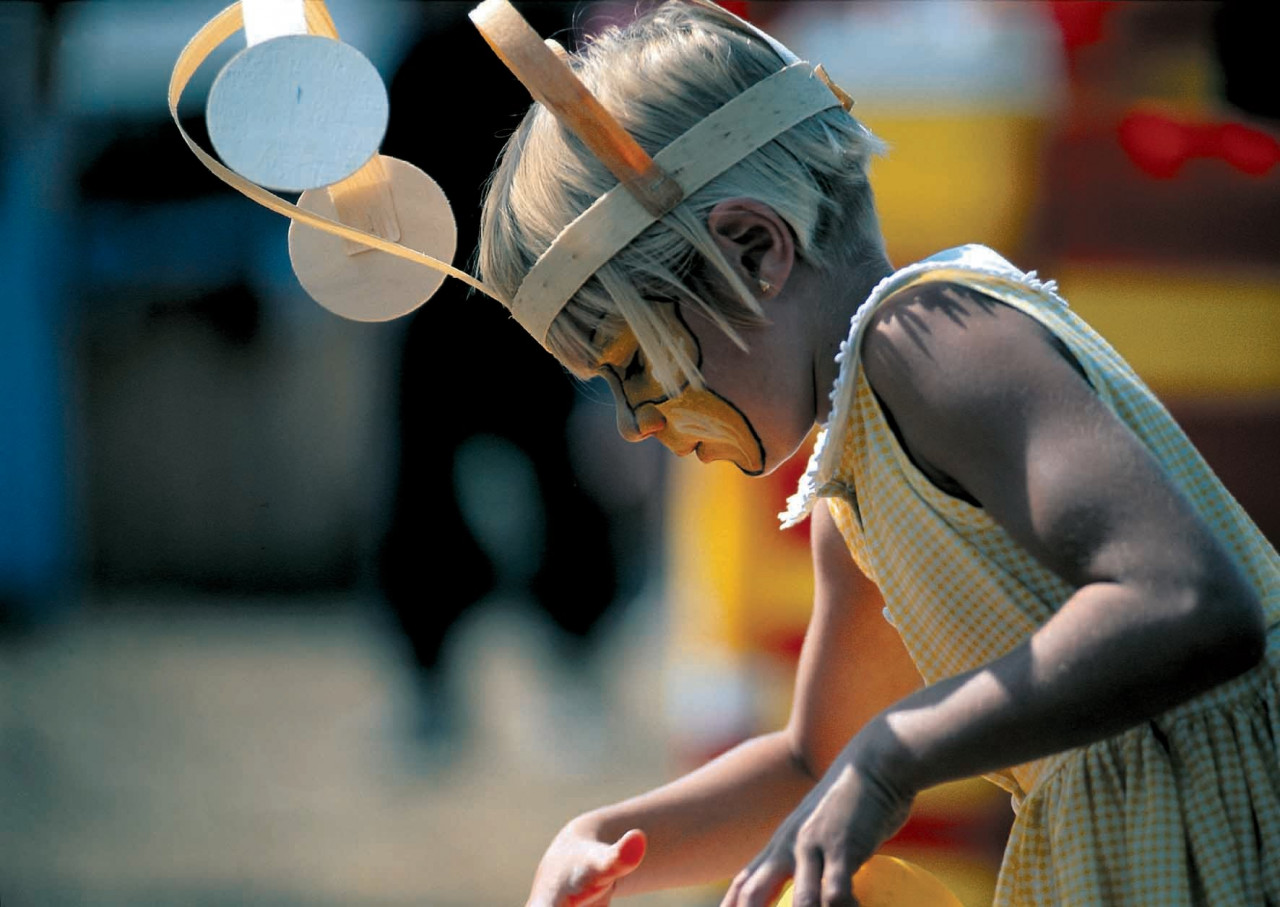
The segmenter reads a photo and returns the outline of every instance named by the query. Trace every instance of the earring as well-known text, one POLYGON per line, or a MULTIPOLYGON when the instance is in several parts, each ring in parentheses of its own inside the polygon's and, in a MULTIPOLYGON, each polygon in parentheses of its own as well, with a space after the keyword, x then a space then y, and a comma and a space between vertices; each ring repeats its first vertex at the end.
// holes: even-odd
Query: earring
POLYGON ((758 279, 757 282, 759 289, 762 294, 769 294, 773 289, 773 285, 769 282, 763 279, 758 279))

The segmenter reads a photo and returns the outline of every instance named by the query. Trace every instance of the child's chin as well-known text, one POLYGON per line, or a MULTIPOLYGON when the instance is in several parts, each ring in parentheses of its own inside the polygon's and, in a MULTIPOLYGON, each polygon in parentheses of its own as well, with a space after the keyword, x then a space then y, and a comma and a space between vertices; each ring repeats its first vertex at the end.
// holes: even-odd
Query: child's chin
POLYGON ((726 461, 737 467, 740 471, 749 476, 758 476, 764 474, 764 465, 759 458, 753 458, 748 456, 741 450, 703 442, 695 447, 694 452, 698 459, 703 463, 726 461))

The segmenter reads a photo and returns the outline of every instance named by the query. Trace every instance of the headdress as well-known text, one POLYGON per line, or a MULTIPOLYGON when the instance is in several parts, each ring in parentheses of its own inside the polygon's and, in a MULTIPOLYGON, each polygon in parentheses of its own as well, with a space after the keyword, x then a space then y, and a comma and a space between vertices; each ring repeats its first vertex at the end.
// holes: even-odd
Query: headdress
MULTIPOLYGON (((345 67, 340 92, 362 82, 352 49, 340 42, 323 0, 239 0, 206 24, 180 54, 169 85, 169 109, 180 130, 178 99, 198 66, 215 48, 243 26, 251 45, 227 65, 210 91, 210 135, 218 149, 241 174, 220 163, 182 131, 188 146, 209 169, 244 195, 292 219, 289 253, 300 282, 318 301, 342 314, 364 320, 382 320, 409 311, 428 298, 448 274, 500 301, 529 333, 544 345, 553 320, 582 285, 641 232, 711 180, 792 127, 823 110, 853 103, 818 67, 802 61, 776 40, 707 0, 683 0, 715 11, 771 46, 785 64, 781 70, 744 90, 651 158, 577 78, 554 41, 543 42, 507 0, 485 0, 469 14, 483 37, 534 97, 580 140, 620 181, 565 227, 532 267, 512 300, 450 264, 456 235, 447 202, 432 180, 409 164, 375 153, 381 135, 367 108, 378 111, 377 92, 367 88, 363 103, 334 104, 333 97, 314 99, 310 120, 289 104, 295 87, 300 108, 306 81, 325 89, 334 69, 345 67), (286 152, 218 145, 218 122, 242 120, 255 99, 253 79, 281 84, 255 86, 285 97, 284 113, 262 127, 268 131, 288 128, 278 121, 293 116, 311 133, 308 162, 328 135, 343 134, 342 147, 320 149, 321 164, 255 180, 254 168, 287 153, 292 134, 278 140, 286 152), (271 178, 283 189, 305 190, 296 206, 255 184, 271 178), (352 172, 334 181, 326 178, 345 157, 352 172), (359 135, 374 136, 368 159, 360 158, 359 135), (437 272, 424 282, 416 265, 437 272), (361 255, 370 248, 395 257, 361 255), (312 185, 283 185, 289 177, 312 185)), ((220 131, 240 137, 240 146, 253 145, 242 127, 220 131)))

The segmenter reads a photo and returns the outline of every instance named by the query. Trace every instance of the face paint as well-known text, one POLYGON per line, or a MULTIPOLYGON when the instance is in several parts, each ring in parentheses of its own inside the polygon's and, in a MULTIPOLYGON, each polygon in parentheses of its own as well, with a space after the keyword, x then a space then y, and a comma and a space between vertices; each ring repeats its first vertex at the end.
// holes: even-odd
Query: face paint
MULTIPOLYGON (((602 358, 602 371, 614 392, 618 406, 628 411, 620 416, 620 430, 630 441, 652 436, 678 455, 696 454, 702 462, 727 459, 748 475, 760 475, 764 470, 765 452, 761 440, 745 414, 730 402, 709 388, 697 389, 687 385, 674 397, 666 394, 650 369, 632 332, 627 328, 606 349, 602 358), (621 421, 628 418, 634 423, 633 431, 623 430, 621 421)), ((657 308, 672 334, 699 367, 703 364, 700 345, 674 303, 658 303, 657 308)))
POLYGON ((666 427, 656 435, 662 443, 673 450, 688 450, 691 442, 696 443, 692 449, 701 461, 728 460, 750 475, 759 475, 764 469, 764 449, 748 419, 733 405, 712 391, 686 388, 680 395, 656 406, 666 420, 666 427))

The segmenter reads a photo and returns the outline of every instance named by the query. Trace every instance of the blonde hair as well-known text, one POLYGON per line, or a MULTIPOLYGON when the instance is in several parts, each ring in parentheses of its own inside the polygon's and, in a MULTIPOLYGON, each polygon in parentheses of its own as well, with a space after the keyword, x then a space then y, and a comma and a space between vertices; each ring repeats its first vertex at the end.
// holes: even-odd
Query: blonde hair
MULTIPOLYGON (((698 368, 672 336, 651 303, 673 300, 696 307, 745 349, 737 328, 764 322, 761 306, 718 249, 705 224, 714 205, 727 198, 750 197, 771 206, 794 232, 799 256, 818 268, 884 254, 866 169, 870 156, 883 151, 883 144, 843 109, 835 107, 794 126, 694 192, 596 271, 556 317, 547 336, 547 347, 574 375, 591 378, 603 347, 626 325, 631 328, 658 381, 669 394, 686 384, 702 385, 698 368)), ((577 76, 651 156, 725 103, 786 65, 773 49, 722 11, 699 4, 671 0, 628 26, 605 30, 569 61, 577 76)), ((534 104, 506 145, 485 196, 478 261, 482 280, 512 299, 527 272, 562 230, 618 180, 540 104, 534 104)))

